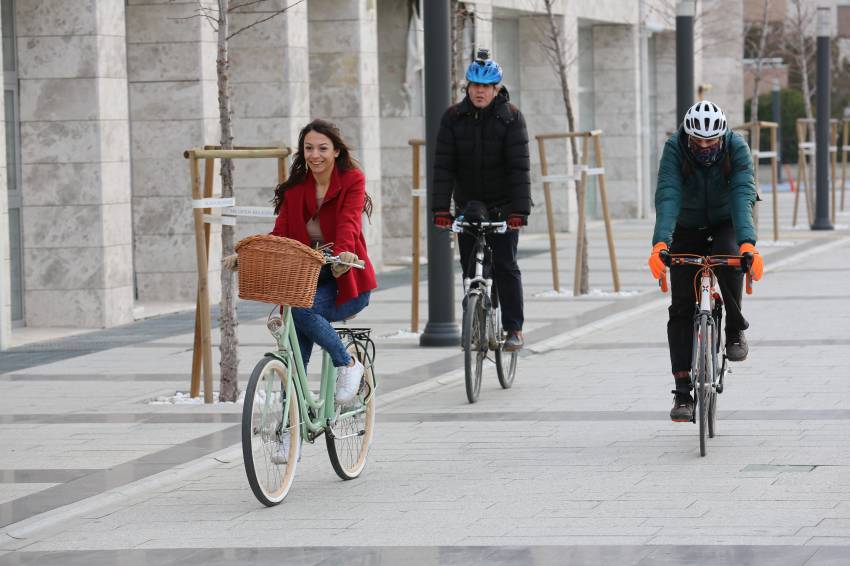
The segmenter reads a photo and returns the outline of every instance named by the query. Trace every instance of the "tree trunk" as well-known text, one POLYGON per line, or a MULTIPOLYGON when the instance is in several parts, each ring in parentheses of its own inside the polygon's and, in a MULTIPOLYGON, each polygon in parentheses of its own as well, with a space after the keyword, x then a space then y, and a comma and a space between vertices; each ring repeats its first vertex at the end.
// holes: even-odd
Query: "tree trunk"
POLYGON ((809 81, 809 72, 808 68, 809 58, 809 49, 806 42, 806 25, 807 15, 803 13, 803 9, 801 5, 801 0, 795 0, 796 16, 794 23, 794 37, 797 41, 797 55, 800 68, 806 118, 813 119, 812 98, 812 91, 809 81))
MULTIPOLYGON (((238 394, 238 344, 237 329, 238 323, 234 293, 234 273, 228 269, 221 269, 220 338, 220 401, 236 401, 238 394)), ((221 149, 232 149, 232 119, 229 86, 229 58, 228 41, 229 25, 228 18, 229 0, 218 0, 219 8, 218 31, 218 55, 216 60, 221 141, 221 149)), ((233 164, 231 159, 221 159, 222 197, 233 197, 233 164)), ((225 257, 234 253, 234 231, 232 226, 222 225, 222 253, 225 257)))
POLYGON ((770 0, 764 0, 763 9, 763 16, 758 49, 756 55, 756 67, 754 77, 753 94, 751 98, 751 102, 750 113, 751 121, 755 122, 759 120, 758 113, 758 108, 759 86, 761 81, 763 69, 763 60, 765 56, 765 51, 768 32, 770 0))
MULTIPOLYGON (((574 114, 572 106, 570 90, 568 79, 566 61, 563 45, 561 41, 560 30, 552 10, 552 0, 545 0, 546 9, 549 22, 551 47, 553 48, 557 63, 557 70, 561 86, 563 100, 568 122, 568 128, 571 133, 576 131, 574 114)), ((576 290, 578 294, 587 294, 589 290, 589 276, 587 235, 585 230, 582 242, 581 270, 580 279, 580 288, 576 290)), ((569 138, 572 161, 575 168, 579 163, 578 151, 575 138, 569 138)), ((576 180, 576 198, 577 206, 580 206, 584 199, 581 193, 583 189, 579 180, 576 180)), ((584 211, 578 211, 580 215, 584 211)))

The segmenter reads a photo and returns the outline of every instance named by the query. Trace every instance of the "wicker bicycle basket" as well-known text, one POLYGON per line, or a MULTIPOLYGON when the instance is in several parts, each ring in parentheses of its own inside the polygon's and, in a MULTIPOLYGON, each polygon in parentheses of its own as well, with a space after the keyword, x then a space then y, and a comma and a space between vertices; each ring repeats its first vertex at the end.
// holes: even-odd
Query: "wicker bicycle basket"
POLYGON ((238 255, 239 297, 243 299, 299 307, 312 307, 320 270, 325 261, 322 253, 292 239, 270 235, 254 235, 240 240, 235 248, 238 255))

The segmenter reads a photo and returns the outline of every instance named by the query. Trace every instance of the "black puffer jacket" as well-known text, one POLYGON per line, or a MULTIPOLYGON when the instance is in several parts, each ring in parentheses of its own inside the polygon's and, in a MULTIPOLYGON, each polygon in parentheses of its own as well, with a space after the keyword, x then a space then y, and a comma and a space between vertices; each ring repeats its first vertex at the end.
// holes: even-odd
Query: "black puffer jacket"
POLYGON ((501 208, 505 214, 529 215, 530 211, 530 176, 529 141, 525 121, 520 111, 510 103, 507 90, 503 87, 490 105, 483 109, 476 109, 468 97, 448 109, 442 118, 437 140, 434 168, 432 211, 449 210, 452 196, 458 210, 462 210, 466 203, 473 200, 483 201, 489 208, 501 208))

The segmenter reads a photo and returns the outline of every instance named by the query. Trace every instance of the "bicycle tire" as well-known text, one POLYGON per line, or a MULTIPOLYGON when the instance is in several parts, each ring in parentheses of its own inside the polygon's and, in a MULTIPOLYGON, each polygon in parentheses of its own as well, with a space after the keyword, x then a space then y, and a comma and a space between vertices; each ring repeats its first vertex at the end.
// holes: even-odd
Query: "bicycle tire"
POLYGON ((499 347, 495 352, 495 359, 498 379, 500 384, 503 389, 509 389, 512 387, 515 377, 518 358, 518 351, 508 352, 503 351, 502 343, 499 347), (505 357, 509 358, 505 364, 505 357))
POLYGON ((359 476, 365 467, 369 450, 373 439, 375 422, 375 398, 376 388, 371 357, 366 352, 365 348, 358 347, 353 341, 348 348, 349 352, 360 360, 365 369, 361 385, 354 401, 359 406, 349 406, 341 410, 349 410, 353 408, 365 407, 363 412, 337 420, 325 433, 326 446, 331 464, 336 474, 343 480, 351 480, 359 476))
POLYGON ((481 335, 486 332, 483 325, 487 322, 482 318, 483 308, 481 304, 481 296, 476 293, 468 295, 463 315, 463 321, 462 336, 464 355, 465 385, 468 402, 471 404, 476 402, 480 392, 483 360, 486 355, 486 336, 481 335))
POLYGON ((292 486, 300 456, 301 440, 298 397, 296 392, 290 403, 288 418, 284 418, 284 400, 291 374, 286 366, 278 358, 266 356, 256 364, 248 383, 242 412, 241 435, 244 467, 250 487, 256 498, 266 506, 274 506, 282 502, 292 486), (272 457, 277 453, 285 434, 289 435, 289 456, 284 464, 274 463, 272 457))
POLYGON ((709 343, 713 348, 713 344, 709 341, 711 338, 708 334, 708 325, 706 315, 700 316, 700 323, 699 327, 700 337, 698 344, 699 350, 698 355, 699 365, 696 383, 697 388, 694 395, 697 405, 699 425, 700 449, 700 455, 704 457, 707 452, 707 413, 708 393, 707 388, 711 387, 708 381, 708 366, 710 363, 708 356, 710 356, 709 343))
POLYGON ((498 379, 500 384, 503 389, 510 389, 513 384, 515 376, 518 357, 518 352, 507 352, 503 351, 503 347, 505 338, 501 320, 501 314, 497 289, 494 283, 492 290, 491 301, 492 309, 490 314, 493 320, 490 329, 494 334, 490 338, 490 346, 496 346, 493 348, 498 379), (506 364, 505 360, 506 354, 508 359, 506 364))
MULTIPOLYGON (((715 324, 711 324, 708 329, 712 335, 712 343, 718 344, 717 348, 709 354, 711 361, 711 370, 710 374, 711 378, 708 390, 709 399, 707 408, 708 412, 707 418, 708 436, 711 440, 715 437, 716 427, 716 408, 718 391, 717 386, 719 382, 719 374, 722 369, 718 370, 717 363, 717 353, 719 350, 719 341, 716 336, 720 334, 719 329, 715 324)), ((711 322, 715 323, 716 319, 711 322)))

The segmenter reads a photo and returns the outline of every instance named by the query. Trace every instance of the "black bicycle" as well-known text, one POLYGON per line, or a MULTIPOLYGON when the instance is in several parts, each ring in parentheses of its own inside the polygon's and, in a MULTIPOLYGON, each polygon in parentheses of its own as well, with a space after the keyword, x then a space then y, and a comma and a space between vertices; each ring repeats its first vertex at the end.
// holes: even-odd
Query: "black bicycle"
POLYGON ((464 363, 466 392, 469 403, 475 403, 479 396, 484 361, 489 351, 493 351, 498 379, 502 388, 509 389, 513 384, 516 372, 518 351, 506 352, 503 347, 507 336, 502 327, 497 287, 490 272, 493 264, 492 251, 485 238, 489 234, 503 234, 508 230, 506 221, 493 222, 480 220, 467 220, 460 215, 452 224, 451 230, 456 233, 465 233, 474 237, 476 241, 473 249, 474 269, 473 273, 464 273, 464 285, 462 339, 461 343, 464 353, 464 363))
MULTIPOLYGON (((752 294, 752 280, 747 263, 748 258, 741 256, 674 254, 662 250, 660 257, 667 267, 696 267, 694 282, 695 305, 691 384, 694 392, 695 410, 691 422, 699 421, 700 455, 705 456, 707 452, 707 438, 715 438, 717 395, 723 392, 728 361, 720 331, 723 311, 722 297, 716 288, 716 277, 714 270, 720 268, 732 268, 746 273, 746 293, 752 294)), ((662 291, 667 292, 666 275, 659 280, 662 291)))

